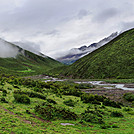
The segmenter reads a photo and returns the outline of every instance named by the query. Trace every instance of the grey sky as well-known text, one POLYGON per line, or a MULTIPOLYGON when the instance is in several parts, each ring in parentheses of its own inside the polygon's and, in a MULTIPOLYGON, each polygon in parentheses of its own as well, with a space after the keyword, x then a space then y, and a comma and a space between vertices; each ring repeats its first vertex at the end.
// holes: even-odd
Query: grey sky
POLYGON ((109 35, 113 32, 119 31, 123 31, 134 27, 134 0, 123 0, 119 1, 115 0, 92 0, 94 1, 88 0, 0 0, 0 37, 9 41, 16 42, 20 41, 21 42, 27 43, 29 49, 33 48, 32 43, 33 42, 34 47, 36 43, 36 50, 39 50, 45 54, 56 58, 60 54, 57 52, 63 52, 71 48, 78 47, 84 45, 88 45, 91 43, 96 42, 109 35))

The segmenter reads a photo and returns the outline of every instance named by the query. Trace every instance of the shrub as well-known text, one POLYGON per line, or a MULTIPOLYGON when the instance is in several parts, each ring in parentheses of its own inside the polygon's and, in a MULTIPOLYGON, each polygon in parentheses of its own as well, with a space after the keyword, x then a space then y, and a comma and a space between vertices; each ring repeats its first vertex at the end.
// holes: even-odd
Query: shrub
POLYGON ((100 110, 99 111, 98 107, 93 107, 96 109, 93 109, 89 106, 85 111, 85 112, 81 114, 81 119, 87 122, 96 123, 100 124, 104 123, 103 119, 103 115, 101 114, 105 114, 100 110))
POLYGON ((28 96, 24 94, 20 95, 22 94, 14 94, 14 98, 16 102, 27 104, 30 104, 30 100, 28 96))
POLYGON ((124 117, 122 113, 118 111, 113 111, 112 113, 111 111, 111 116, 114 117, 124 117))
POLYGON ((83 101, 85 103, 100 104, 98 105, 102 104, 99 102, 101 102, 105 101, 103 100, 107 98, 106 97, 97 95, 89 94, 83 93, 81 96, 81 101, 83 101))
POLYGON ((103 129, 111 128, 111 126, 107 124, 104 124, 100 126, 102 130, 103 129))
POLYGON ((47 99, 48 102, 50 103, 57 104, 57 102, 51 99, 47 99))
POLYGON ((76 102, 71 99, 67 100, 63 101, 63 102, 65 105, 74 107, 76 102))
POLYGON ((80 114, 82 115, 82 120, 83 120, 87 122, 96 123, 101 124, 105 122, 103 120, 102 117, 98 117, 98 116, 91 113, 84 113, 80 114))
POLYGON ((82 84, 77 84, 75 87, 75 88, 80 89, 85 89, 94 88, 94 85, 92 85, 89 83, 90 84, 84 83, 80 83, 82 84))
POLYGON ((37 98, 44 99, 45 101, 46 97, 47 96, 42 95, 42 94, 31 91, 23 91, 17 90, 13 92, 16 94, 22 94, 20 95, 24 94, 27 95, 32 98, 37 98))
POLYGON ((134 94, 130 93, 125 93, 123 96, 124 100, 125 98, 126 100, 131 102, 134 101, 134 94))
POLYGON ((8 94, 4 93, 3 92, 3 96, 6 96, 8 94))
POLYGON ((3 98, 0 98, 0 101, 4 103, 9 103, 5 100, 4 96, 3 98))
POLYGON ((103 101, 103 105, 108 106, 114 107, 117 108, 121 108, 121 104, 117 102, 115 102, 111 100, 108 98, 103 101))
POLYGON ((7 91, 5 89, 1 88, 0 91, 1 91, 6 94, 7 94, 7 91))
POLYGON ((58 107, 53 107, 52 105, 45 103, 43 103, 44 106, 37 105, 35 108, 35 112, 36 112, 44 118, 48 120, 50 120, 54 119, 52 120, 59 119, 72 120, 76 120, 77 119, 77 115, 73 112, 71 112, 71 111, 64 108, 58 107))
POLYGON ((128 111, 126 112, 131 111, 133 110, 129 107, 125 107, 124 109, 123 107, 123 111, 128 111))

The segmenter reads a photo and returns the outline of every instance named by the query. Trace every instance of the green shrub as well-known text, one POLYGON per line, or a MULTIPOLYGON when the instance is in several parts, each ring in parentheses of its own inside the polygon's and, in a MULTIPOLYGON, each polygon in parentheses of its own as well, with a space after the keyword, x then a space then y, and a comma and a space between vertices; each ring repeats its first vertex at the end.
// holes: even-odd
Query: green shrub
POLYGON ((0 101, 3 103, 8 103, 4 97, 2 97, 1 99, 0 97, 0 101))
POLYGON ((123 111, 128 111, 126 112, 131 111, 133 110, 129 107, 125 107, 124 109, 123 107, 123 111))
POLYGON ((7 91, 5 89, 1 88, 0 91, 1 91, 6 94, 7 94, 7 91))
POLYGON ((36 112, 40 115, 45 119, 50 120, 60 119, 69 120, 76 120, 77 119, 77 115, 73 112, 71 112, 71 111, 61 107, 53 107, 52 105, 45 103, 43 103, 43 106, 37 105, 35 108, 35 112, 36 112))
POLYGON ((47 99, 48 102, 53 104, 57 104, 57 102, 51 99, 47 99))
POLYGON ((111 111, 111 116, 114 117, 124 117, 122 113, 118 111, 113 111, 112 113, 111 111))
POLYGON ((13 92, 16 94, 20 94, 20 95, 24 94, 27 95, 32 98, 39 98, 45 100, 46 98, 46 96, 42 95, 42 94, 31 91, 23 91, 17 90, 13 92))
POLYGON ((115 102, 111 100, 108 98, 107 98, 103 101, 103 105, 108 106, 114 107, 117 108, 121 108, 121 104, 117 102, 115 102))
POLYGON ((111 128, 111 126, 107 124, 104 124, 100 126, 102 130, 103 129, 111 128))
POLYGON ((67 100, 63 101, 63 102, 65 105, 74 107, 76 103, 76 102, 71 99, 67 100))
POLYGON ((132 93, 125 93, 123 96, 123 98, 130 102, 134 101, 134 94, 132 93))
POLYGON ((7 94, 5 93, 1 94, 4 96, 7 96, 7 94))
POLYGON ((19 103, 30 104, 30 100, 28 96, 24 94, 20 95, 22 94, 14 94, 14 97, 15 101, 19 103))
POLYGON ((95 106, 94 108, 89 106, 85 111, 85 112, 81 114, 81 119, 87 122, 96 123, 100 124, 104 123, 103 118, 103 114, 105 113, 99 109, 97 109, 99 108, 95 106))
POLYGON ((102 117, 99 117, 91 113, 83 113, 81 114, 82 118, 81 119, 87 122, 96 123, 101 124, 105 122, 103 120, 102 117))
POLYGON ((106 97, 97 95, 89 94, 83 93, 81 96, 81 101, 83 101, 85 103, 100 104, 98 105, 102 104, 99 102, 101 102, 105 101, 103 100, 107 98, 106 97))

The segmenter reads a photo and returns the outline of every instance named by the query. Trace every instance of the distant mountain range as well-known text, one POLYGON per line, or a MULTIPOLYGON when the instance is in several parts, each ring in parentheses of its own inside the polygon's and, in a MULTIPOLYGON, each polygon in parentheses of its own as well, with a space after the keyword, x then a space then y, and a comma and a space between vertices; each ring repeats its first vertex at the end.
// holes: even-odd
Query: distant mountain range
MULTIPOLYGON (((89 78, 94 79, 114 78, 119 79, 133 79, 134 77, 134 29, 129 29, 131 30, 126 31, 115 38, 105 45, 104 45, 98 49, 76 61, 76 62, 69 66, 68 66, 61 71, 62 70, 58 69, 56 70, 60 70, 61 75, 66 76, 68 76, 74 78, 80 78, 84 79, 89 78)), ((117 34, 116 32, 115 36, 117 34)), ((111 37, 116 37, 114 36, 113 36, 111 37)))
POLYGON ((2 39, 0 39, 0 73, 5 73, 21 75, 21 74, 25 75, 30 74, 40 74, 46 72, 48 70, 58 66, 62 65, 61 63, 43 54, 38 52, 34 53, 33 53, 22 48, 12 43, 6 41, 2 39))
POLYGON ((103 39, 97 43, 94 43, 88 46, 83 46, 79 48, 74 48, 69 51, 68 54, 62 57, 55 59, 65 64, 69 64, 68 65, 73 63, 79 59, 90 53, 104 45, 119 35, 118 32, 114 32, 116 33, 113 33, 109 36, 103 39))

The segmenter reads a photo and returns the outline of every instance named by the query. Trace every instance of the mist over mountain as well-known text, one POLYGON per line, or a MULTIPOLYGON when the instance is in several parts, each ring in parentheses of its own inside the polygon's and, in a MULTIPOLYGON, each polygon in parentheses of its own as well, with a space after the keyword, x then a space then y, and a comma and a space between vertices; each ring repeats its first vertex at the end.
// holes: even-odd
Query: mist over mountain
POLYGON ((15 57, 18 53, 19 52, 19 48, 8 42, 2 39, 0 39, 0 57, 5 58, 11 57, 15 57))
POLYGON ((42 51, 40 50, 40 46, 37 44, 32 42, 28 42, 27 40, 27 42, 25 41, 23 42, 13 42, 14 44, 20 47, 33 53, 43 57, 48 57, 39 51, 42 51))
POLYGON ((61 63, 39 52, 38 51, 34 52, 29 51, 22 48, 12 43, 6 41, 2 39, 0 39, 0 73, 5 73, 19 75, 39 74, 43 73, 52 68, 55 67, 62 65, 61 63))
POLYGON ((74 48, 70 50, 67 52, 65 53, 67 54, 56 59, 59 61, 65 64, 71 64, 73 63, 79 59, 90 53, 104 45, 119 35, 119 34, 120 33, 116 32, 114 33, 113 33, 109 36, 103 39, 97 43, 90 44, 89 46, 82 46, 79 48, 74 48))

